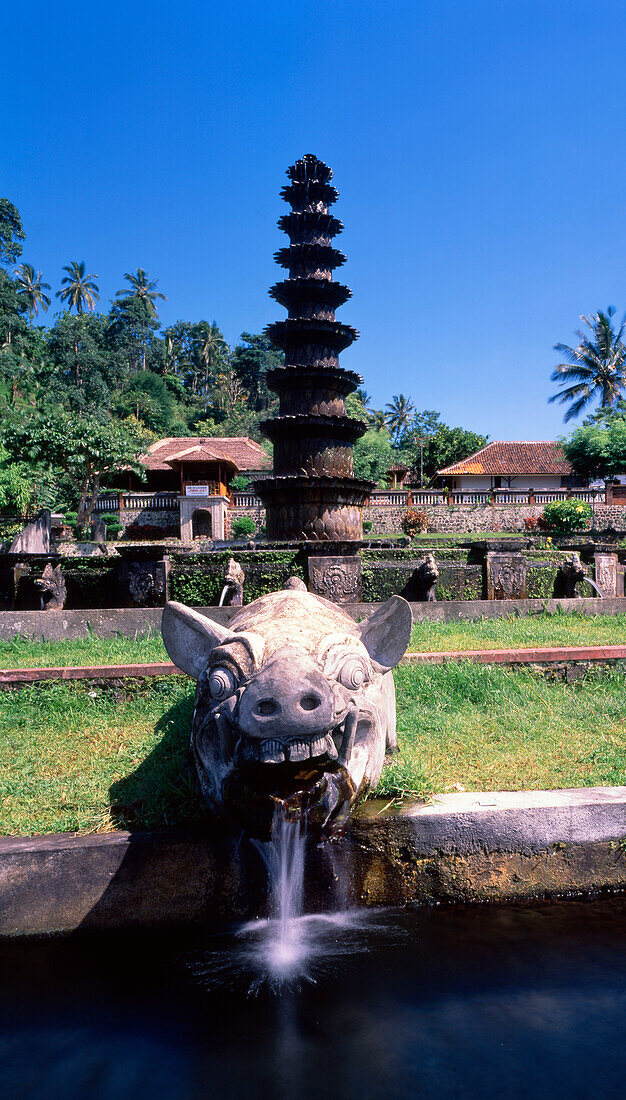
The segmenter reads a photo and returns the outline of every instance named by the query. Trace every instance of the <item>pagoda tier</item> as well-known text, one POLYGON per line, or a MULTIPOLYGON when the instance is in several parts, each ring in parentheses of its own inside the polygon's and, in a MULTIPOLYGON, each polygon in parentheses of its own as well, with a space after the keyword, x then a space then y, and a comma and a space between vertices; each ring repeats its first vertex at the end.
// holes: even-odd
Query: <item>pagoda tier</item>
POLYGON ((341 369, 338 357, 359 335, 354 328, 335 319, 335 311, 352 296, 349 288, 333 280, 332 271, 346 262, 343 253, 333 247, 332 240, 344 227, 327 209, 339 195, 330 182, 333 172, 313 155, 306 155, 287 170, 290 183, 282 189, 281 196, 293 209, 279 219, 278 225, 290 238, 290 245, 275 253, 276 262, 288 270, 289 277, 271 287, 270 296, 287 309, 287 318, 273 323, 265 330, 271 341, 285 352, 285 365, 268 372, 267 384, 279 397, 279 415, 261 426, 274 444, 275 476, 256 482, 256 489, 266 505, 268 537, 283 540, 348 541, 362 538, 362 506, 374 485, 353 477, 353 444, 366 430, 367 425, 346 415, 345 399, 362 381, 357 373, 341 369))

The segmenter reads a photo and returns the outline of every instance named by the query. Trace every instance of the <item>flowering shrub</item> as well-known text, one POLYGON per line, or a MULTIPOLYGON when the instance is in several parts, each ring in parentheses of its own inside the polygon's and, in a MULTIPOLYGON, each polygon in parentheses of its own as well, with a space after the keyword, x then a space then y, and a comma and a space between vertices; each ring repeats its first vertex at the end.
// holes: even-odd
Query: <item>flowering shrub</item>
POLYGON ((558 501, 552 501, 545 506, 541 519, 543 523, 538 523, 543 529, 553 531, 559 534, 567 534, 584 529, 589 525, 592 517, 592 508, 590 503, 575 499, 569 499, 558 501))
POLYGON ((409 509, 403 513, 401 521, 401 527, 403 532, 411 538, 413 538, 417 532, 426 532, 428 524, 428 517, 426 512, 422 510, 409 509))
POLYGON ((537 530, 539 523, 539 518, 534 516, 529 516, 524 519, 524 525, 525 529, 532 532, 537 530))

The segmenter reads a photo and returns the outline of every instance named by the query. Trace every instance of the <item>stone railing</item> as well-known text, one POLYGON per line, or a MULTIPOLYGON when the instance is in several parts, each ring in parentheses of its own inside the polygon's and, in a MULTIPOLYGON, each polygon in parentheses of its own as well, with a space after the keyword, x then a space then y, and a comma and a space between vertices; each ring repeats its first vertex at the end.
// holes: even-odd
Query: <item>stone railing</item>
MULTIPOLYGON (((448 492, 430 489, 401 489, 379 490, 372 492, 369 502, 370 507, 392 507, 396 508, 419 507, 459 506, 473 507, 489 505, 494 506, 526 506, 543 505, 551 501, 574 499, 600 504, 613 503, 611 486, 606 490, 574 489, 532 490, 499 489, 489 490, 452 490, 448 492)), ((121 492, 102 494, 97 500, 94 511, 98 513, 121 510, 132 511, 150 510, 157 511, 176 511, 178 507, 178 494, 165 492, 155 493, 121 492)), ((251 490, 232 492, 231 507, 238 510, 258 510, 263 507, 261 499, 251 490)), ((614 502, 626 504, 626 500, 621 497, 614 502)))
POLYGON ((93 511, 97 513, 115 512, 123 510, 128 511, 140 511, 144 510, 157 511, 177 511, 179 494, 166 492, 149 493, 121 492, 112 494, 101 495, 97 500, 93 511))
POLYGON ((262 507, 262 502, 258 496, 252 490, 246 491, 237 491, 232 493, 232 507, 237 508, 244 508, 257 509, 262 507))

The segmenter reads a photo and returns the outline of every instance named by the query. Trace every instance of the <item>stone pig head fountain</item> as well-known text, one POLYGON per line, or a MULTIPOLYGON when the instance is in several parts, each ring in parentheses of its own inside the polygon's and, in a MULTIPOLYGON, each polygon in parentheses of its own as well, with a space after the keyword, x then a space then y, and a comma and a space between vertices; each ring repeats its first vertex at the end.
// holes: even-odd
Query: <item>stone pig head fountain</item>
POLYGON ((305 816, 310 823, 324 830, 345 818, 354 804, 379 781, 386 751, 396 750, 395 690, 391 670, 401 660, 410 639, 412 619, 409 603, 395 595, 359 625, 335 603, 294 588, 262 596, 235 614, 226 627, 181 604, 169 602, 163 611, 162 632, 167 651, 176 665, 198 680, 190 741, 203 796, 212 808, 255 837, 269 837, 274 810, 280 804, 292 820, 305 816))

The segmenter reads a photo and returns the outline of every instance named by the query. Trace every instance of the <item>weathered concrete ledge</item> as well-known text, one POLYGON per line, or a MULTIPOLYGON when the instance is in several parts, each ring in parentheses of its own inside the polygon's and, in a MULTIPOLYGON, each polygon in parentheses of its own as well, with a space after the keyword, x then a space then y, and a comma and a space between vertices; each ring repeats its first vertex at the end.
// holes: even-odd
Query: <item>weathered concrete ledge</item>
MULTIPOLYGON (((430 804, 411 804, 396 813, 381 812, 381 803, 370 803, 357 813, 345 835, 312 852, 310 905, 324 904, 325 888, 337 871, 350 882, 352 898, 367 906, 454 902, 500 902, 626 889, 626 787, 571 790, 450 794, 438 797, 430 804)), ((25 936, 93 929, 181 924, 214 927, 258 913, 262 909, 263 877, 254 852, 211 828, 205 834, 131 834, 123 832, 85 836, 62 835, 0 839, 0 936, 25 936)))
MULTIPOLYGON (((62 611, 0 611, 0 640, 10 640, 16 636, 37 640, 51 641, 80 639, 88 636, 90 632, 99 637, 110 637, 118 634, 131 637, 150 631, 159 632, 162 612, 162 608, 110 608, 62 611)), ((591 614, 626 614, 626 597, 571 599, 539 599, 496 601, 445 601, 433 603, 411 603, 414 620, 453 621, 464 619, 498 618, 514 615, 524 616, 557 611, 591 614)), ((228 607, 206 607, 197 609, 210 615, 219 622, 227 623, 237 609, 228 607)), ((345 606, 345 610, 358 620, 370 615, 379 603, 359 603, 345 606)))

